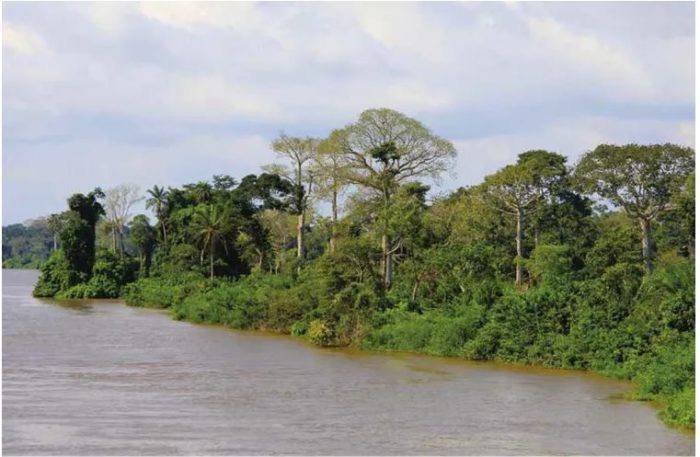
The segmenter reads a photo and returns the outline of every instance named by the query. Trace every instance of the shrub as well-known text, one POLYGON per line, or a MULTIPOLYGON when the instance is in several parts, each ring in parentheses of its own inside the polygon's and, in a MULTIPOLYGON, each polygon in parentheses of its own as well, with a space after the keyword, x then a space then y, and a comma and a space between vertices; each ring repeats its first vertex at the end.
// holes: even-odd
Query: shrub
POLYGON ((330 327, 324 322, 320 320, 314 320, 310 322, 307 333, 309 340, 314 344, 321 346, 330 346, 333 341, 333 333, 330 327))
POLYGON ((53 252, 46 262, 40 268, 41 273, 33 291, 34 297, 52 297, 62 290, 67 290, 74 285, 80 282, 82 278, 76 273, 72 271, 68 262, 64 255, 63 250, 60 249, 53 252))
POLYGON ((695 391, 694 387, 690 386, 685 388, 681 391, 671 396, 666 407, 662 413, 662 416, 668 421, 672 423, 687 426, 695 426, 695 421, 694 417, 695 409, 695 391))

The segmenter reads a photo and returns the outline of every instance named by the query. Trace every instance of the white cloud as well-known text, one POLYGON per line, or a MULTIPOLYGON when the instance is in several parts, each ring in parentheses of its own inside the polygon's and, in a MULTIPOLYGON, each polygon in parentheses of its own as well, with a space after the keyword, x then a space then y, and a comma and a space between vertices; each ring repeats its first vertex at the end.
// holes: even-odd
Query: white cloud
POLYGON ((524 148, 548 148, 575 155, 601 141, 694 143, 694 28, 692 4, 590 3, 266 3, 180 2, 55 4, 17 2, 3 5, 3 60, 3 160, 9 163, 2 187, 16 197, 2 210, 13 221, 43 213, 45 195, 56 195, 61 206, 67 192, 86 189, 102 179, 105 186, 132 181, 173 185, 226 172, 238 177, 272 160, 266 138, 280 129, 299 135, 320 135, 354 120, 365 109, 386 105, 423 121, 442 136, 458 139, 460 178, 447 184, 454 186, 477 180, 513 159, 524 148), (43 180, 41 192, 33 190, 43 180))
POLYGON ((76 5, 70 5, 75 7, 75 11, 80 13, 87 17, 94 25, 100 29, 111 33, 122 32, 126 27, 129 19, 128 16, 133 11, 133 6, 127 2, 82 2, 76 5))
POLYGON ((412 112, 434 112, 446 109, 452 105, 452 101, 449 95, 442 91, 438 87, 430 88, 415 81, 403 81, 392 85, 388 88, 386 105, 395 107, 412 112))
POLYGON ((139 3, 140 11, 147 18, 175 27, 192 31, 197 27, 203 26, 224 27, 241 30, 250 30, 259 28, 264 21, 263 17, 258 11, 257 3, 245 2, 161 2, 147 1, 139 3))
POLYGON ((458 139, 452 140, 459 154, 455 169, 456 179, 450 182, 450 187, 468 184, 473 185, 480 183, 484 177, 515 161, 520 153, 534 149, 544 149, 559 153, 569 158, 569 165, 573 166, 582 154, 593 149, 598 145, 606 143, 617 144, 639 143, 641 144, 670 142, 687 146, 694 146, 694 128, 692 122, 622 120, 606 117, 581 117, 564 119, 554 122, 539 130, 525 133, 496 135, 470 139, 458 139))
POLYGON ((651 84, 644 69, 630 58, 624 51, 603 43, 592 35, 574 31, 550 17, 529 17, 527 22, 530 32, 540 43, 556 52, 563 64, 570 65, 578 69, 587 69, 585 77, 594 80, 598 74, 614 83, 618 90, 628 92, 632 91, 631 95, 646 98, 650 95, 652 88, 651 84))
POLYGON ((352 4, 352 10, 363 31, 390 50, 418 56, 430 62, 435 61, 446 61, 450 56, 449 50, 450 46, 444 29, 440 24, 432 23, 420 3, 409 3, 362 2, 352 4))
POLYGON ((23 55, 32 55, 43 52, 47 49, 46 44, 42 37, 28 27, 22 25, 9 23, 3 21, 2 26, 2 35, 3 47, 23 55))
POLYGON ((244 117, 250 119, 279 120, 280 112, 274 101, 268 99, 253 91, 215 76, 196 76, 192 77, 176 77, 171 81, 168 89, 164 95, 164 103, 170 113, 174 113, 184 117, 191 116, 196 116, 198 120, 218 121, 238 117, 244 117))
POLYGON ((274 155, 269 146, 269 140, 259 135, 236 136, 232 135, 191 135, 171 143, 155 145, 133 145, 98 139, 76 139, 49 145, 45 144, 25 145, 9 154, 5 153, 3 157, 3 215, 12 214, 12 222, 22 221, 38 215, 59 211, 64 208, 66 197, 77 192, 86 192, 97 186, 105 188, 128 182, 137 184, 143 190, 154 185, 177 186, 201 180, 209 180, 215 174, 229 174, 238 179, 248 174, 260 172, 260 165, 274 161, 274 155))

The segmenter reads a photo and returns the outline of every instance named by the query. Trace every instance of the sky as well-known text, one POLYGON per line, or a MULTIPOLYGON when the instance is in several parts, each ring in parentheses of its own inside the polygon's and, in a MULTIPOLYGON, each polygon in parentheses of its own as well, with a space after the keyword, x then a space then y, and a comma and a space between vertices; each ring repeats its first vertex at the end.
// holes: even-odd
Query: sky
POLYGON ((456 3, 4 3, 2 10, 2 154, 3 226, 63 210, 68 195, 131 182, 144 190, 156 184, 177 186, 225 174, 240 178, 276 160, 269 143, 279 134, 322 136, 357 119, 364 109, 388 107, 420 120, 437 134, 452 141, 458 152, 455 168, 435 190, 441 192, 481 182, 484 176, 515 160, 526 149, 546 149, 566 155, 571 165, 585 152, 602 143, 676 143, 694 147, 694 4, 664 2, 456 3))

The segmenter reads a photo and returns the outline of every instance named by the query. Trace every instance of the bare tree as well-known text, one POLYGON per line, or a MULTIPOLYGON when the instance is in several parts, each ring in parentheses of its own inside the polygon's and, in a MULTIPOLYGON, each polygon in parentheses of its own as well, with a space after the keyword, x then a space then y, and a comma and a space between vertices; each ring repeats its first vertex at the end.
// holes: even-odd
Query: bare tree
POLYGON ((139 187, 132 184, 124 184, 105 190, 104 206, 106 214, 111 226, 112 233, 113 251, 116 252, 118 248, 120 253, 123 256, 124 246, 123 242, 125 227, 129 220, 131 207, 144 198, 139 195, 139 187))
POLYGON ((304 237, 305 219, 314 180, 310 165, 312 159, 317 153, 318 146, 320 142, 318 139, 308 137, 304 138, 296 137, 290 137, 282 133, 272 143, 273 150, 280 156, 288 159, 290 163, 289 167, 278 165, 267 168, 270 172, 278 174, 286 179, 293 185, 295 193, 294 204, 297 217, 297 258, 304 260, 304 237))
POLYGON ((346 178, 347 170, 347 164, 344 155, 342 154, 341 139, 339 136, 339 131, 334 131, 331 135, 320 143, 318 148, 318 152, 313 158, 311 169, 315 182, 315 192, 318 197, 329 200, 331 204, 331 221, 329 247, 331 252, 335 252, 337 241, 337 228, 339 208, 338 199, 348 183, 346 178))

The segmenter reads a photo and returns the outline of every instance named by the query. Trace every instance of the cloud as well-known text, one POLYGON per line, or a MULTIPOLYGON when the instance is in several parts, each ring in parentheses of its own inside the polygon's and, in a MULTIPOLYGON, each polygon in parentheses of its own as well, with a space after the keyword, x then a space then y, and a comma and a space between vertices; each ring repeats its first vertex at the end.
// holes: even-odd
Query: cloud
POLYGON ((461 153, 457 180, 445 180, 446 189, 473 181, 514 159, 523 148, 544 147, 576 155, 600 141, 694 143, 694 27, 692 3, 496 3, 311 3, 171 2, 62 4, 15 2, 3 7, 3 163, 4 217, 11 222, 62 208, 67 193, 123 182, 179 184, 226 171, 237 177, 273 160, 268 143, 280 129, 292 134, 321 136, 352 121, 366 108, 391 107, 419 120, 443 137, 455 139, 461 153))
POLYGON ((618 144, 638 143, 642 144, 670 142, 693 147, 695 142, 694 135, 693 122, 662 121, 657 120, 639 121, 628 121, 605 117, 584 117, 557 121, 538 131, 516 134, 495 135, 472 139, 458 139, 452 140, 458 152, 458 160, 455 168, 456 178, 447 184, 451 186, 480 184, 484 177, 515 161, 520 153, 534 149, 545 149, 565 155, 570 166, 574 166, 581 155, 603 143, 618 144))
POLYGON ((36 32, 25 26, 4 22, 2 23, 2 35, 3 47, 23 55, 32 55, 43 52, 47 49, 46 42, 36 32))
POLYGON ((164 104, 170 113, 174 113, 184 117, 196 115, 198 120, 217 120, 235 117, 245 117, 251 119, 264 119, 270 121, 280 118, 279 108, 275 106, 275 102, 245 88, 215 76, 190 76, 174 78, 170 83, 167 91, 164 96, 164 104))
POLYGON ((387 49, 417 56, 428 61, 444 61, 449 58, 449 47, 448 38, 440 23, 431 23, 430 17, 419 3, 390 3, 380 2, 374 3, 362 2, 353 4, 352 10, 362 30, 387 49))
POLYGON ((76 6, 76 12, 84 15, 97 27, 102 30, 111 33, 124 32, 128 25, 129 16, 132 12, 133 8, 130 4, 122 2, 84 2, 76 6))
POLYGON ((264 21, 263 16, 259 13, 257 4, 248 2, 234 2, 228 3, 206 2, 162 2, 146 1, 139 4, 139 10, 146 18, 157 21, 170 26, 191 31, 198 27, 204 26, 232 28, 238 30, 249 30, 260 28, 264 21))
POLYGON ((155 185, 176 186, 201 180, 209 180, 215 174, 229 174, 238 179, 248 174, 259 173, 260 164, 272 162, 275 158, 267 139, 257 135, 239 136, 222 134, 216 135, 189 135, 172 142, 164 142, 152 145, 116 143, 101 138, 77 139, 47 144, 25 144, 21 149, 21 154, 4 154, 3 159, 3 212, 13 216, 10 222, 18 222, 40 215, 63 210, 67 196, 77 192, 86 192, 96 187, 108 188, 124 183, 136 183, 142 191, 155 185))
POLYGON ((556 52, 556 56, 566 64, 588 71, 583 76, 588 79, 594 79, 597 75, 601 75, 613 83, 622 93, 632 91, 631 95, 646 98, 650 95, 652 88, 651 84, 642 68, 637 64, 622 50, 603 43, 593 35, 574 31, 550 17, 529 17, 527 21, 530 32, 540 43, 556 52))

